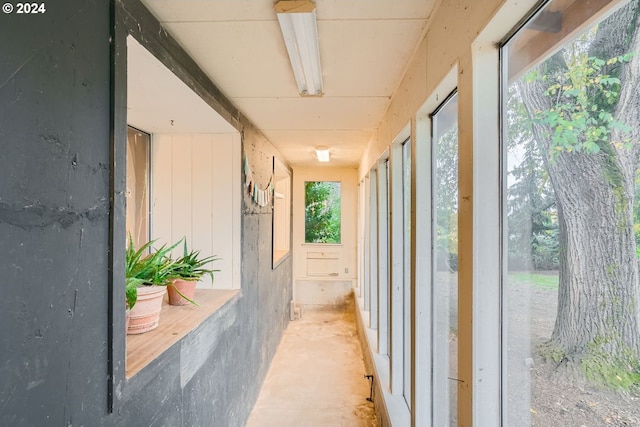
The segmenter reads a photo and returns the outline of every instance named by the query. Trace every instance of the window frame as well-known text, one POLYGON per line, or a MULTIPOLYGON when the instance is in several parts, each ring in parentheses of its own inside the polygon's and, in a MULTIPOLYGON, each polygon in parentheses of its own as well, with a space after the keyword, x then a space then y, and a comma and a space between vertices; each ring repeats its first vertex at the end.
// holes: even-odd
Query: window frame
MULTIPOLYGON (((513 24, 504 37, 492 46, 492 54, 495 58, 494 62, 498 64, 498 96, 499 150, 499 164, 497 169, 499 176, 499 200, 495 203, 499 209, 500 227, 498 235, 500 239, 498 244, 500 253, 497 257, 499 264, 500 299, 499 303, 500 323, 500 365, 498 369, 500 381, 500 393, 499 406, 500 426, 508 427, 509 416, 508 397, 508 356, 507 343, 509 317, 507 303, 508 288, 507 284, 508 266, 508 190, 508 138, 504 133, 507 128, 505 122, 508 109, 507 104, 510 72, 508 62, 507 44, 522 31, 544 9, 555 0, 540 0, 524 13, 519 21, 513 24)), ((582 16, 583 20, 574 19, 571 24, 570 31, 557 40, 549 39, 550 44, 554 42, 525 65, 517 64, 522 68, 517 70, 516 75, 532 68, 544 61, 553 53, 565 46, 568 41, 576 34, 604 20, 608 16, 626 4, 626 0, 612 0, 606 3, 599 4, 596 12, 591 11, 588 15, 582 16)), ((483 72, 487 74, 496 72, 485 66, 483 72)), ((484 57, 489 56, 485 52, 484 57)))
POLYGON ((412 322, 411 339, 412 345, 411 364, 413 380, 411 387, 411 410, 412 426, 431 425, 433 421, 433 364, 432 303, 431 280, 432 274, 431 251, 432 229, 432 190, 429 184, 432 172, 432 135, 430 115, 437 107, 458 85, 458 67, 456 63, 448 72, 417 112, 412 123, 411 154, 411 199, 414 204, 411 208, 411 225, 412 229, 411 244, 411 316, 412 322))
POLYGON ((470 414, 475 425, 502 425, 501 333, 502 329, 500 260, 501 256, 501 232, 500 155, 501 133, 500 125, 499 52, 497 41, 531 6, 522 4, 502 6, 472 46, 472 72, 460 76, 458 90, 461 97, 473 102, 462 102, 459 108, 460 127, 472 130, 459 136, 460 151, 459 164, 460 187, 459 206, 459 257, 468 258, 469 262, 459 264, 459 286, 467 287, 464 293, 459 292, 460 328, 462 334, 462 324, 468 322, 474 326, 459 342, 459 353, 471 352, 465 359, 458 357, 464 371, 458 375, 472 378, 474 387, 470 390, 464 386, 459 392, 459 412, 467 421, 470 414), (482 346, 473 346, 473 342, 483 342, 482 346), (469 199, 483 202, 470 204, 469 199), (473 308, 469 313, 464 308, 473 308))
MULTIPOLYGON (((117 412, 127 400, 161 370, 162 365, 151 363, 146 373, 126 378, 125 290, 123 285, 125 268, 126 226, 126 170, 127 146, 127 112, 128 36, 132 37, 175 74, 176 78, 183 82, 201 82, 186 85, 216 112, 212 102, 212 87, 209 78, 197 66, 184 50, 173 39, 159 38, 161 26, 155 17, 142 5, 114 2, 111 7, 110 98, 110 111, 109 124, 111 131, 109 142, 110 161, 109 166, 109 187, 110 201, 109 206, 108 259, 108 314, 107 351, 107 413, 117 412), (172 51, 170 55, 159 58, 158 53, 168 50, 172 51)), ((234 304, 241 298, 240 268, 241 260, 241 217, 233 226, 238 239, 233 249, 233 274, 237 279, 237 288, 224 292, 233 294, 224 298, 223 305, 234 304)), ((238 173, 237 180, 233 190, 238 212, 242 213, 241 176, 241 161, 234 158, 238 173)), ((237 136, 237 142, 241 144, 240 128, 242 128, 239 116, 231 113, 224 117, 237 136)), ((206 315, 208 319, 217 308, 215 308, 206 315)), ((150 178, 149 187, 150 198, 152 183, 150 178)), ((153 143, 148 154, 153 154, 153 143)), ((153 202, 148 211, 153 212, 153 202)), ((149 227, 151 233, 152 223, 150 219, 149 227)), ((164 350, 156 356, 162 357, 164 350)))
POLYGON ((364 302, 364 310, 368 312, 371 308, 371 265, 372 261, 371 254, 371 217, 370 213, 371 203, 371 192, 370 173, 368 173, 363 180, 364 191, 364 199, 362 205, 364 209, 363 246, 363 251, 364 261, 362 267, 363 296, 364 302))
POLYGON ((369 255, 370 260, 369 267, 369 325, 371 329, 377 331, 378 327, 378 312, 379 302, 378 283, 379 285, 378 276, 379 272, 378 265, 378 201, 377 203, 378 193, 377 189, 378 183, 378 172, 377 167, 370 169, 369 176, 369 183, 370 187, 369 198, 369 255))
POLYGON ((412 298, 411 287, 412 276, 411 263, 411 243, 412 239, 411 226, 411 209, 412 205, 411 196, 411 139, 410 137, 401 143, 402 166, 401 170, 402 178, 402 210, 403 214, 402 223, 403 236, 402 259, 402 271, 403 275, 402 280, 402 326, 402 331, 403 335, 402 339, 403 365, 403 388, 402 393, 409 410, 411 410, 411 392, 412 374, 411 357, 412 351, 411 332, 412 328, 411 303, 412 298), (405 186, 405 168, 409 168, 409 182, 405 186))
POLYGON ((390 332, 389 352, 390 360, 390 389, 392 394, 402 396, 409 411, 411 407, 411 322, 411 316, 410 291, 411 272, 410 267, 410 230, 407 226, 407 216, 410 216, 410 194, 406 190, 411 188, 405 181, 406 169, 410 171, 410 135, 411 126, 409 122, 395 139, 391 146, 390 163, 390 225, 390 332))
POLYGON ((388 152, 385 152, 378 162, 377 182, 377 259, 378 271, 377 275, 378 311, 378 349, 377 347, 378 354, 389 357, 391 321, 390 316, 390 285, 391 285, 390 274, 390 164, 388 152))
MULTIPOLYGON (((440 322, 437 318, 438 314, 444 314, 445 318, 446 329, 450 330, 450 312, 452 302, 447 294, 445 297, 448 303, 445 307, 438 303, 437 293, 441 290, 437 289, 438 281, 436 277, 438 271, 437 264, 439 260, 436 238, 438 218, 437 211, 439 204, 437 185, 438 180, 437 149, 439 145, 438 136, 443 136, 439 132, 438 119, 440 113, 447 108, 455 98, 456 106, 459 100, 457 87, 442 101, 430 115, 431 121, 431 158, 432 162, 431 169, 431 192, 432 198, 431 209, 432 226, 431 259, 432 265, 431 269, 432 313, 432 333, 433 383, 432 382, 434 400, 433 405, 433 424, 438 425, 450 423, 453 411, 457 411, 457 407, 451 409, 451 394, 455 389, 456 403, 458 394, 456 382, 460 379, 450 377, 450 371, 452 362, 449 337, 441 348, 437 341, 438 336, 437 329, 440 322), (443 364, 438 367, 438 362, 442 358, 443 364)), ((459 127, 459 116, 456 109, 455 127, 459 127)), ((456 141, 456 147, 459 154, 459 141, 456 141)), ((459 179, 457 183, 459 195, 459 179)), ((455 301, 457 311, 458 301, 455 301)))

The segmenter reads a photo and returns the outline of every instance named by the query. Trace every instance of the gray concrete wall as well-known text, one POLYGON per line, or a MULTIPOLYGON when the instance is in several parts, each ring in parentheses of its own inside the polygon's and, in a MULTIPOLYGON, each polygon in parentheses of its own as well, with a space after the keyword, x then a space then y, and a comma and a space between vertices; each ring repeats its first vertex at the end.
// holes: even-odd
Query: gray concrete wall
MULTIPOLYGON (((61 0, 46 3, 47 11, 40 15, 0 14, 0 237, 0 282, 5 295, 0 301, 0 426, 71 426, 244 426, 287 323, 292 271, 290 258, 271 270, 271 208, 256 208, 245 195, 243 205, 241 294, 129 380, 123 378, 124 337, 111 332, 123 330, 124 302, 122 296, 124 227, 124 200, 120 193, 124 165, 119 161, 124 141, 124 129, 111 127, 122 116, 123 76, 112 76, 113 59, 110 42, 113 38, 114 4, 104 1, 61 0), (207 343, 196 356, 185 352, 196 341, 207 343), (187 375, 183 372, 187 361, 194 370, 187 375), (110 392, 113 392, 113 413, 110 407, 110 392)), ((235 124, 244 134, 244 144, 257 179, 270 175, 274 147, 222 98, 211 82, 201 80, 197 69, 182 70, 199 82, 201 94, 235 120, 235 124)), ((173 45, 164 54, 169 57, 180 50, 173 45)), ((135 20, 137 2, 128 20, 135 20)), ((142 21, 142 31, 154 22, 142 21)))

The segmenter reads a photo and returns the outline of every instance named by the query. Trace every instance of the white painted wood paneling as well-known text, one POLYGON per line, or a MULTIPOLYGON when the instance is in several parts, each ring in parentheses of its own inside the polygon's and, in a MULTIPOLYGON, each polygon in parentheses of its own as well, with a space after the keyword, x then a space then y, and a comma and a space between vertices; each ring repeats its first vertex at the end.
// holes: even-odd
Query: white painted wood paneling
MULTIPOLYGON (((192 205, 191 207, 192 200, 191 193, 192 189, 191 170, 191 157, 192 137, 189 135, 172 135, 172 145, 171 150, 173 163, 170 171, 172 183, 171 204, 172 213, 171 230, 172 242, 183 238, 187 239, 188 245, 192 245, 192 205)), ((162 173, 166 173, 166 171, 156 171, 156 174, 162 173)))
POLYGON ((213 135, 212 140, 214 147, 211 160, 212 193, 213 201, 211 213, 212 235, 212 252, 223 259, 216 263, 221 266, 222 271, 216 274, 216 278, 214 282, 215 287, 227 287, 227 283, 232 283, 233 267, 232 261, 233 255, 233 226, 234 221, 240 221, 240 213, 233 210, 233 176, 240 175, 239 168, 241 163, 232 161, 233 157, 233 140, 231 135, 213 135))
MULTIPOLYGON (((199 250, 202 256, 215 255, 222 258, 209 266, 221 271, 216 273, 214 283, 207 276, 199 283, 198 288, 239 288, 240 244, 240 164, 240 137, 233 134, 163 134, 154 136, 152 153, 152 236, 159 244, 176 242, 185 236, 189 250, 199 250)), ((174 255, 182 255, 182 245, 174 249, 174 255)))
MULTIPOLYGON (((215 150, 212 141, 211 135, 193 135, 191 155, 192 199, 191 209, 192 219, 192 227, 190 243, 194 247, 200 249, 202 254, 212 255, 218 255, 213 249, 212 235, 214 237, 212 219, 213 205, 213 178, 211 172, 213 157, 215 150)), ((207 277, 200 286, 207 284, 211 285, 211 280, 207 277)), ((221 263, 218 261, 213 265, 221 263)))
POLYGON ((339 274, 339 252, 307 252, 307 276, 314 276, 337 277, 339 274))
POLYGON ((172 135, 153 134, 151 146, 151 198, 152 202, 151 211, 151 233, 152 239, 156 239, 160 242, 170 243, 174 237, 171 234, 172 215, 171 198, 173 183, 172 184, 171 173, 173 167, 172 146, 172 135))

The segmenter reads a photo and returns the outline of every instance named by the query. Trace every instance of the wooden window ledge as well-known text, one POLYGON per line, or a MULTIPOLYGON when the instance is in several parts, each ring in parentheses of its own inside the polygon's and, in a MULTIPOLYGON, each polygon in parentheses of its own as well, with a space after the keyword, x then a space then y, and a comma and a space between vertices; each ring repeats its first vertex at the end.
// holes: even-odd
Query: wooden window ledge
POLYGON ((198 326, 213 313, 221 307, 240 291, 236 289, 231 290, 213 289, 196 289, 195 300, 200 306, 190 304, 185 306, 170 306, 165 295, 158 328, 152 331, 137 335, 126 335, 126 378, 130 378, 152 361, 198 326))

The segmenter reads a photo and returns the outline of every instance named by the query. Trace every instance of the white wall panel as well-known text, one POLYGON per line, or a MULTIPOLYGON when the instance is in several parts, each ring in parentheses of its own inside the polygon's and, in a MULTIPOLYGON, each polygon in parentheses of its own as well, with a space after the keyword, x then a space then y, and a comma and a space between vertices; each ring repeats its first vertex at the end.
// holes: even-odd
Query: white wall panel
POLYGON ((212 252, 223 259, 217 263, 222 271, 218 272, 214 281, 215 287, 225 287, 232 282, 233 272, 233 223, 240 220, 240 214, 232 209, 234 192, 233 187, 233 178, 240 175, 238 170, 241 165, 233 161, 233 140, 231 135, 212 135, 213 154, 210 171, 213 185, 212 190, 213 203, 211 212, 212 222, 212 252), (237 171, 234 173, 234 166, 237 171))
MULTIPOLYGON (((212 220, 213 205, 213 181, 211 172, 214 148, 211 135, 192 135, 191 164, 190 171, 192 180, 191 223, 192 227, 189 245, 200 250, 202 254, 217 254, 213 249, 212 238, 214 236, 212 220)), ((199 287, 212 286, 210 277, 204 277, 199 287)), ((220 260, 212 265, 220 264, 220 260)))
POLYGON ((191 205, 192 201, 191 157, 192 139, 191 135, 172 135, 172 166, 171 171, 159 170, 154 171, 156 175, 169 172, 171 176, 172 183, 171 202, 172 215, 171 222, 171 241, 174 242, 184 237, 190 245, 192 241, 192 209, 191 205))
MULTIPOLYGON (((218 270, 213 285, 208 277, 204 277, 197 287, 239 288, 240 258, 240 230, 241 212, 240 208, 241 152, 239 136, 231 134, 187 134, 165 135, 153 135, 152 160, 152 236, 159 244, 176 242, 183 237, 187 237, 188 249, 199 250, 202 256, 215 255, 221 259, 209 266, 218 270)), ((183 251, 181 246, 174 250, 174 255, 180 255, 183 251)))
POLYGON ((151 162, 152 166, 151 171, 151 198, 152 202, 151 211, 151 233, 152 239, 158 239, 159 242, 171 242, 173 238, 171 234, 172 224, 172 211, 171 204, 172 184, 171 173, 173 161, 172 152, 172 139, 171 135, 165 135, 153 134, 151 140, 151 162))

